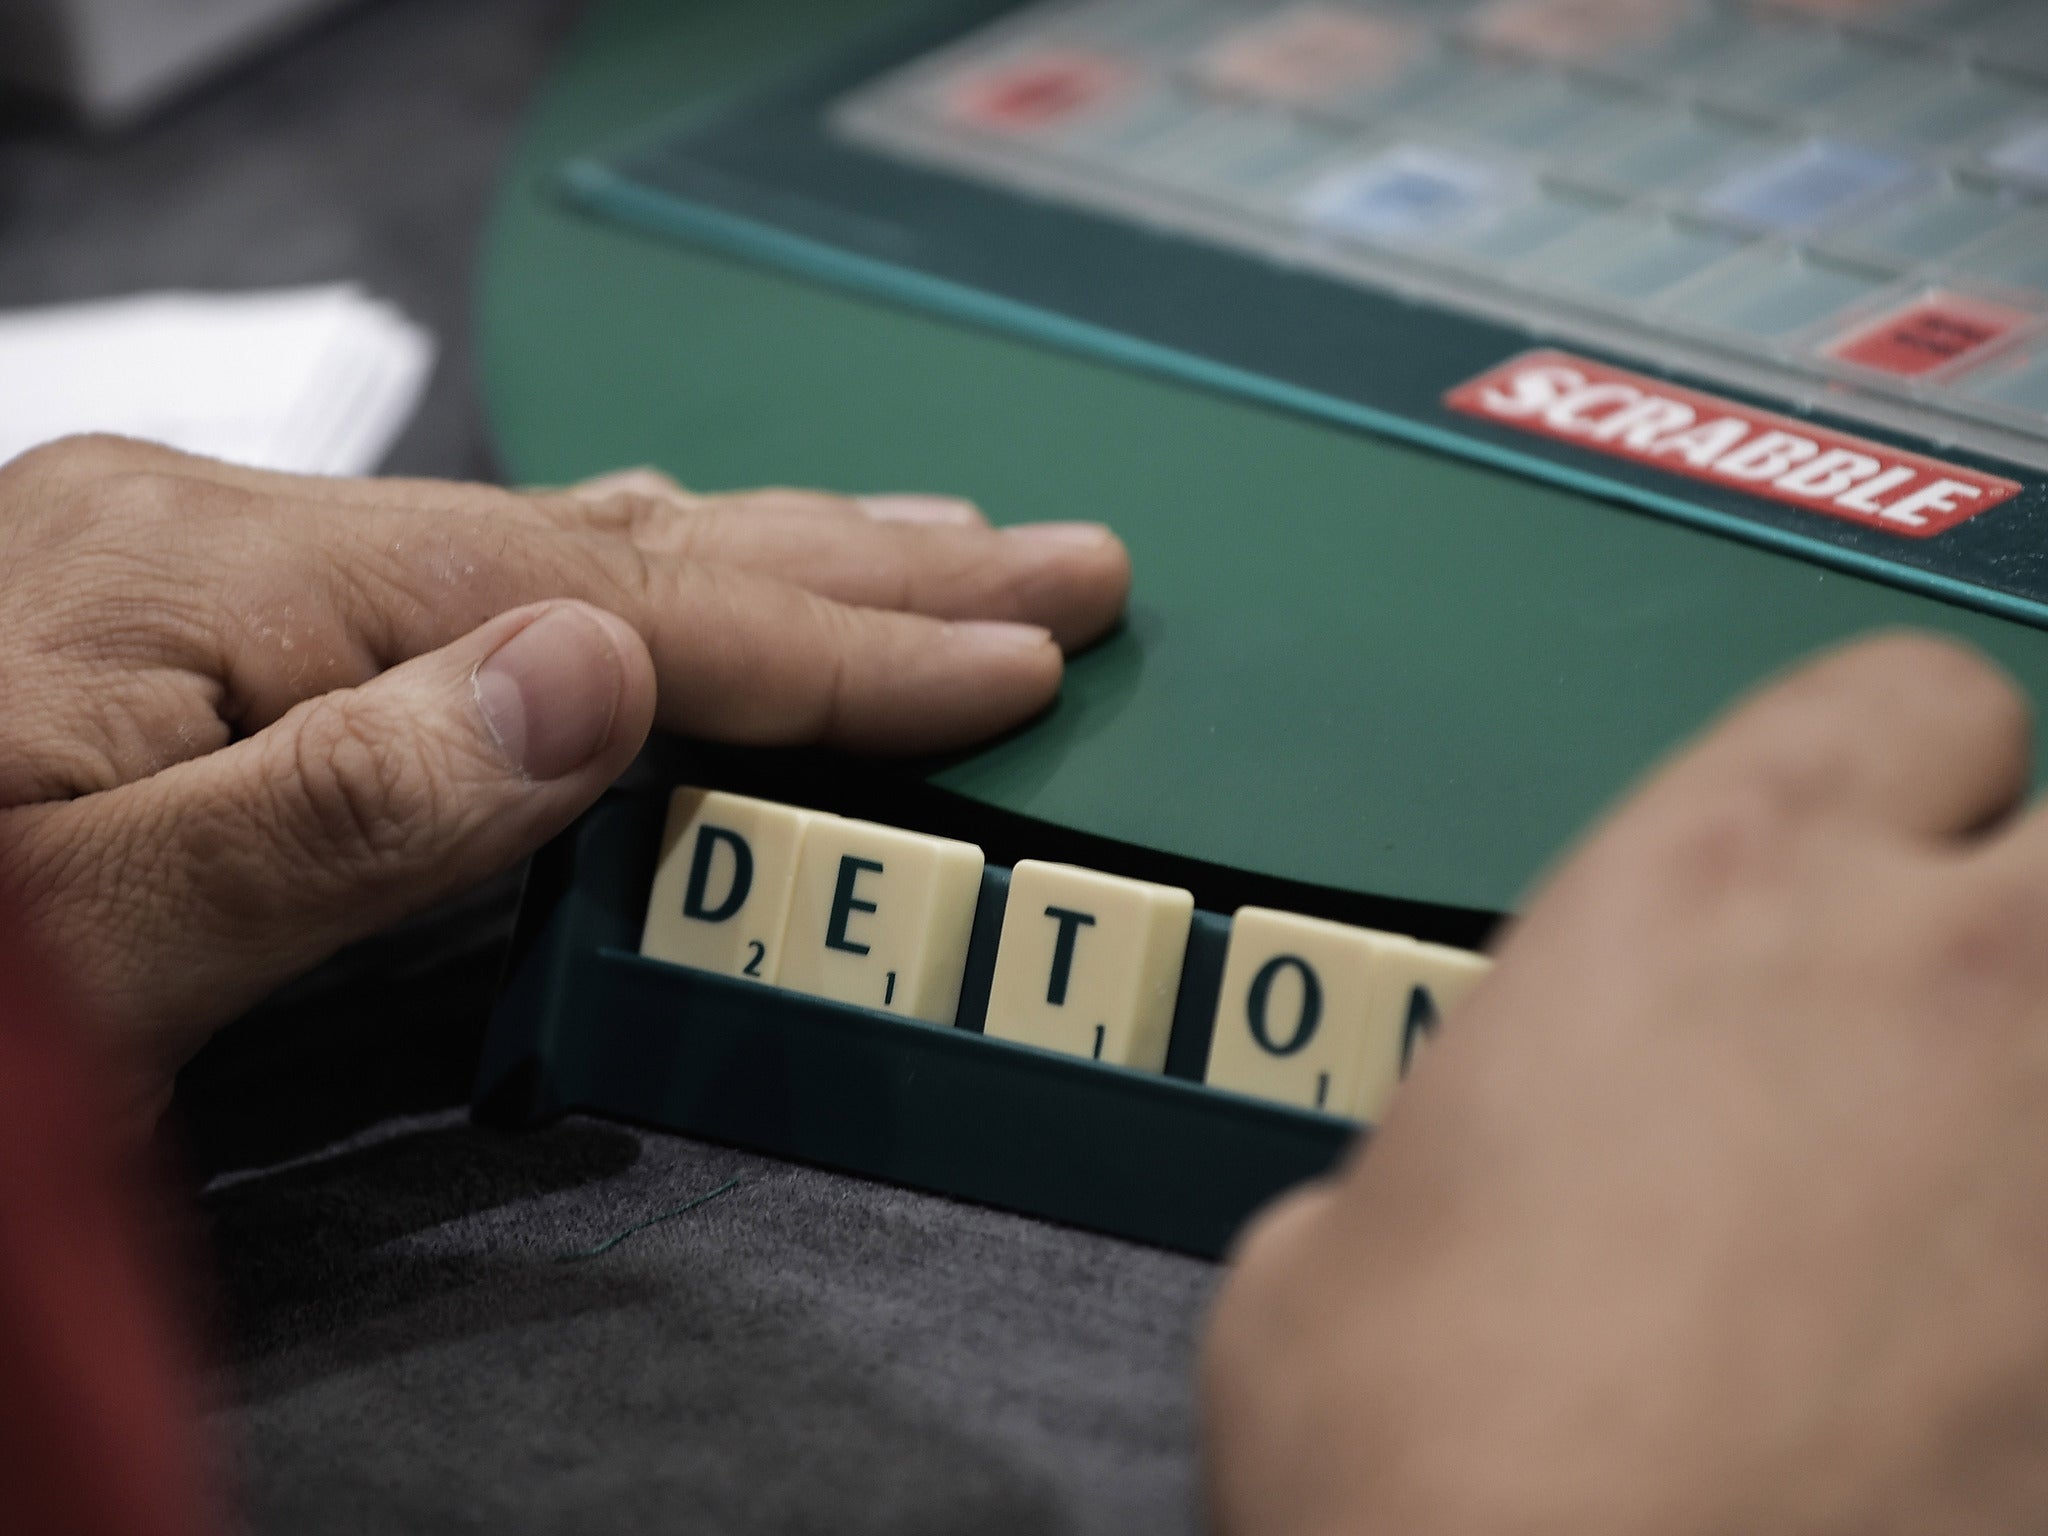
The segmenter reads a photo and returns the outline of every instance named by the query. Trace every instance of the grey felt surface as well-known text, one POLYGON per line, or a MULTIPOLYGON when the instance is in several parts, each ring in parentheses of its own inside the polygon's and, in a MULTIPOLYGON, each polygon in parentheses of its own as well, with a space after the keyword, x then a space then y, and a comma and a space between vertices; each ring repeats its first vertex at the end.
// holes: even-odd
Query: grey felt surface
POLYGON ((240 1446, 246 1501, 259 1530, 428 1531, 1175 1533, 1196 1525, 1187 1380, 1197 1322, 1215 1271, 1199 1262, 674 1138, 583 1120, 508 1139, 446 1116, 395 1122, 329 1155, 216 1187, 208 1201, 226 1281, 243 1404, 228 1417, 240 1446), (636 1233, 597 1258, 564 1259, 738 1176, 740 1185, 704 1206, 636 1233))
MULTIPOLYGON (((469 1128, 459 1105, 507 911, 503 884, 439 919, 365 947, 232 1030, 180 1083, 184 1136, 205 1168, 232 1168, 207 1195, 227 1352, 221 1424, 235 1451, 247 1527, 255 1532, 1172 1532, 1196 1527, 1189 1375, 1213 1268, 1195 1261, 672 1138, 582 1120, 512 1140, 469 1128), (636 1234, 599 1259, 557 1260, 737 1176, 741 1186, 704 1208, 636 1234)), ((469 270, 492 180, 518 112, 577 8, 571 0, 385 0, 360 7, 126 137, 95 142, 31 120, 0 118, 0 307, 180 285, 217 289, 359 278, 433 327, 447 348, 425 408, 392 464, 410 474, 487 476, 491 460, 469 389, 469 270)))

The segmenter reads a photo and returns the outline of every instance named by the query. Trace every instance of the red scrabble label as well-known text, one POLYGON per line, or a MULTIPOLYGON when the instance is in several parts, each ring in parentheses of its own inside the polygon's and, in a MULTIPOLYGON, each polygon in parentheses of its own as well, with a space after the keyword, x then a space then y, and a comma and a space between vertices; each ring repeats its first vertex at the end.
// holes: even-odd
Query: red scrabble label
POLYGON ((1523 355, 1451 392, 1445 404, 1463 413, 1717 486, 1913 538, 1928 538, 2018 496, 2018 483, 1559 352, 1543 349, 1523 355))

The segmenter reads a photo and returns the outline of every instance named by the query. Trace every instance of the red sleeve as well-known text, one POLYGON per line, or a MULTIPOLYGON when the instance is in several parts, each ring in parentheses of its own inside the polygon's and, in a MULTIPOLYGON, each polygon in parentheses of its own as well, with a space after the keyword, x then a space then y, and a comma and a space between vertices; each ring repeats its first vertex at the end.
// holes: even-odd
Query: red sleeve
POLYGON ((29 954, 10 912, 0 905, 0 1527, 42 1536, 198 1536, 212 1527, 201 1487, 200 1433, 190 1354, 174 1324, 174 1306, 144 1236, 145 1192, 115 1145, 80 1041, 50 976, 29 954))

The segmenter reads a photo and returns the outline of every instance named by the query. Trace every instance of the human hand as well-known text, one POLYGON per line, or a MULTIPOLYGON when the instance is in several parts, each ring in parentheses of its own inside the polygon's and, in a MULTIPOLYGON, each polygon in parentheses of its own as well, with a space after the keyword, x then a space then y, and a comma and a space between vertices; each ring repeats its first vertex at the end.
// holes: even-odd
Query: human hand
POLYGON ((1889 637, 1842 651, 1768 689, 1665 769, 1566 865, 1503 944, 1496 969, 1432 1045, 1381 1128, 1339 1178, 1280 1204, 1245 1239, 1213 1320, 1204 1367, 1211 1483, 1219 1530, 1260 1536, 1741 1533, 1745 1536, 1988 1536, 2039 1530, 2048 1513, 2048 818, 2013 815, 2027 785, 2027 712, 2009 684, 1970 654, 1924 638, 1889 637))
POLYGON ((0 723, 0 867, 17 886, 32 926, 108 1032, 141 1116, 159 1108, 173 1072, 219 1024, 337 948, 517 861, 572 820, 632 760, 653 720, 673 731, 746 744, 820 743, 887 753, 969 744, 1030 717, 1059 687, 1062 649, 1091 642, 1117 621, 1128 585, 1127 555, 1097 524, 992 530, 969 504, 935 497, 845 498, 783 490, 701 498, 643 471, 544 496, 433 482, 314 480, 242 470, 119 439, 77 439, 28 454, 0 471, 0 673, 9 683, 0 723))

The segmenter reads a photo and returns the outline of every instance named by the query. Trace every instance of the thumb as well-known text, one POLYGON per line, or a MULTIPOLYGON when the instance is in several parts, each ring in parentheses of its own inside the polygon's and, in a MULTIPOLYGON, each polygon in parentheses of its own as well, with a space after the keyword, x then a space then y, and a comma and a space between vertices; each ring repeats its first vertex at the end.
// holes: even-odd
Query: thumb
POLYGON ((513 864, 568 824, 628 766, 648 732, 656 697, 653 667, 642 639, 619 618, 584 603, 557 600, 505 613, 449 646, 396 667, 361 686, 308 699, 260 734, 113 791, 9 814, 13 862, 27 876, 35 925, 74 969, 90 1005, 142 1071, 166 1080, 217 1026, 338 948, 513 864))

